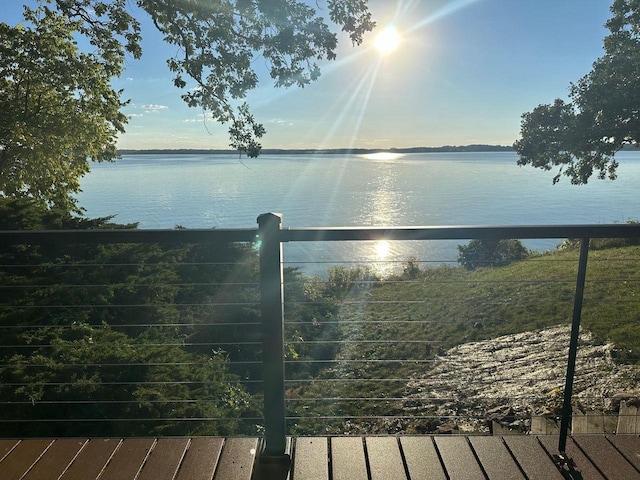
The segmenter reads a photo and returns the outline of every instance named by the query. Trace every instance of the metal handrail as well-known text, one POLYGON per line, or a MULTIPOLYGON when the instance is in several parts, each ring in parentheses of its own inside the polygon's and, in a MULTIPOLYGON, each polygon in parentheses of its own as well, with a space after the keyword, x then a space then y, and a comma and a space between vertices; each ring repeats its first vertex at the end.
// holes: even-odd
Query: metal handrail
POLYGON ((203 244, 215 242, 231 243, 236 242, 251 242, 256 240, 257 229, 178 229, 174 230, 140 229, 89 229, 87 230, 36 230, 0 231, 0 245, 5 246, 13 244, 69 244, 78 243, 82 244, 133 243, 182 244, 189 243, 198 243, 203 244))
POLYGON ((343 227, 321 228, 286 228, 279 231, 280 242, 317 241, 339 241, 406 240, 458 240, 481 239, 549 239, 572 238, 635 238, 640 237, 640 224, 599 224, 594 225, 554 225, 532 226, 445 226, 387 227, 343 227))

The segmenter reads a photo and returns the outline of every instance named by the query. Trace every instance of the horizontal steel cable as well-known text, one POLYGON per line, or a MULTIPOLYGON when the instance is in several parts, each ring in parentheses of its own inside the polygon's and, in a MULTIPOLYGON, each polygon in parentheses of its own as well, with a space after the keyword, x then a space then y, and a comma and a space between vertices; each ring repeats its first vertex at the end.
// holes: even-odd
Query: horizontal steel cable
POLYGON ((67 422, 77 423, 82 422, 88 422, 92 423, 97 422, 105 423, 126 422, 166 422, 170 421, 174 422, 191 421, 223 421, 232 422, 255 421, 263 421, 263 417, 174 417, 165 417, 147 418, 129 417, 127 418, 72 418, 50 419, 8 419, 0 420, 0 423, 44 423, 67 422))

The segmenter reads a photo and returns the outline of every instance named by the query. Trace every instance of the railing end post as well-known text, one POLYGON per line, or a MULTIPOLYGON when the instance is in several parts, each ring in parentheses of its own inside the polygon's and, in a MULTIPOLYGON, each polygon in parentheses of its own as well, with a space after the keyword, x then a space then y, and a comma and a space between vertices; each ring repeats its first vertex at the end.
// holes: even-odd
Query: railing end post
POLYGON ((268 212, 270 213, 266 213, 260 214, 257 218, 257 222, 260 227, 265 226, 270 223, 274 221, 278 225, 282 223, 283 213, 268 212))

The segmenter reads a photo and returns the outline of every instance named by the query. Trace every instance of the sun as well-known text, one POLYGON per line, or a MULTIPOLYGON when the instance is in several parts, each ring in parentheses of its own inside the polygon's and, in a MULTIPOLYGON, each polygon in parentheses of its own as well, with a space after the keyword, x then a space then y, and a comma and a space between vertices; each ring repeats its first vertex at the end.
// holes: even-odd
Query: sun
POLYGON ((393 25, 389 25, 379 32, 375 38, 375 47, 379 52, 383 54, 387 54, 392 52, 397 49, 400 42, 400 38, 399 34, 397 30, 393 25))

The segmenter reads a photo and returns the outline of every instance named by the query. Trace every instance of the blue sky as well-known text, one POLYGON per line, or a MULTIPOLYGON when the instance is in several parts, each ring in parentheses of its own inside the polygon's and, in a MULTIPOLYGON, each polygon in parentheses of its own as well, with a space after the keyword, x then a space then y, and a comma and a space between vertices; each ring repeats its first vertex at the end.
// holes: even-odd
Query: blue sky
MULTIPOLYGON (((575 82, 589 71, 593 61, 602 54, 602 40, 607 32, 603 25, 609 16, 610 0, 370 0, 370 7, 380 29, 393 22, 401 37, 398 49, 383 56, 373 46, 376 32, 368 34, 363 45, 354 48, 341 34, 338 61, 326 64, 321 79, 304 89, 275 89, 259 59, 254 62, 261 78, 260 86, 247 97, 257 119, 266 125, 267 133, 262 142, 264 148, 324 148, 351 147, 380 148, 422 146, 460 145, 476 143, 510 145, 518 138, 521 114, 542 103, 550 103, 557 97, 566 98, 570 82, 575 82)), ((186 106, 180 98, 180 91, 173 86, 165 61, 173 53, 149 23, 144 22, 143 60, 129 60, 125 75, 113 82, 132 102, 124 111, 131 117, 126 132, 119 140, 120 148, 228 148, 227 128, 203 119, 203 112, 186 106)), ((4 0, 0 20, 12 24, 18 23, 23 1, 4 0)), ((326 8, 326 1, 318 0, 319 7, 326 8)))

